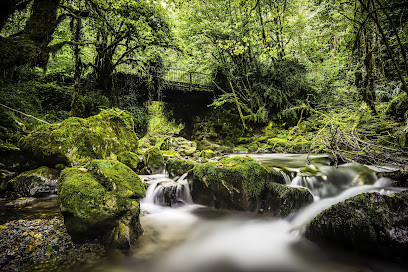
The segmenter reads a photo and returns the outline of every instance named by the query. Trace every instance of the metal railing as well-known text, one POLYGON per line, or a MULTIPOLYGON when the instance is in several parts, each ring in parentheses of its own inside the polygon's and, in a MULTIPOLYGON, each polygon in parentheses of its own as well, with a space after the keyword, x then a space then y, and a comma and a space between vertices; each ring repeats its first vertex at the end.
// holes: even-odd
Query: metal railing
POLYGON ((163 74, 162 79, 166 82, 171 84, 189 86, 192 88, 210 88, 213 84, 213 80, 212 75, 198 72, 191 72, 186 70, 170 68, 163 74))

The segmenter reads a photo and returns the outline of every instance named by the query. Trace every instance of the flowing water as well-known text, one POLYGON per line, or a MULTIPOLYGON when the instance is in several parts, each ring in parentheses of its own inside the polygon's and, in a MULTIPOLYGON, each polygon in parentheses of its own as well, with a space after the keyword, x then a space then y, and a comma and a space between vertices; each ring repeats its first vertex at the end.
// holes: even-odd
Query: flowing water
POLYGON ((318 170, 312 175, 303 174, 299 169, 306 165, 306 156, 291 155, 287 154, 282 157, 275 155, 262 155, 254 158, 269 166, 287 167, 291 172, 279 170, 284 176, 286 183, 291 186, 308 188, 314 196, 315 202, 285 219, 277 219, 246 213, 217 210, 193 204, 189 192, 185 176, 171 180, 164 175, 144 176, 150 186, 147 191, 147 196, 141 203, 143 214, 141 219, 145 232, 136 245, 131 256, 111 267, 113 272, 120 267, 120 271, 172 271, 176 272, 209 271, 356 271, 407 271, 395 264, 359 257, 353 253, 334 248, 321 248, 301 236, 305 224, 325 209, 348 198, 364 192, 375 192, 388 195, 405 189, 390 187, 392 181, 385 178, 377 179, 374 173, 363 166, 347 165, 336 168, 327 166, 328 159, 324 156, 317 156, 313 158, 318 170), (173 202, 163 201, 163 197, 168 191, 175 192, 173 202), (369 185, 362 185, 363 181, 372 183, 369 185))
POLYGON ((186 175, 173 179, 168 178, 164 173, 140 177, 149 185, 146 196, 141 202, 141 223, 145 231, 132 250, 131 254, 96 267, 92 271, 132 272, 130 271, 165 272, 256 271, 336 271, 341 272, 356 271, 408 271, 393 263, 360 257, 353 253, 333 247, 321 248, 302 237, 305 224, 326 208, 348 198, 364 192, 376 192, 387 195, 404 190, 391 187, 392 180, 384 178, 377 179, 374 173, 364 166, 346 165, 336 168, 328 166, 328 158, 324 156, 315 156, 311 158, 315 166, 303 173, 301 169, 306 166, 307 155, 250 155, 269 167, 285 167, 285 169, 275 168, 283 174, 287 185, 297 187, 308 187, 316 201, 286 218, 279 219, 248 213, 217 210, 194 204, 192 200, 186 175))

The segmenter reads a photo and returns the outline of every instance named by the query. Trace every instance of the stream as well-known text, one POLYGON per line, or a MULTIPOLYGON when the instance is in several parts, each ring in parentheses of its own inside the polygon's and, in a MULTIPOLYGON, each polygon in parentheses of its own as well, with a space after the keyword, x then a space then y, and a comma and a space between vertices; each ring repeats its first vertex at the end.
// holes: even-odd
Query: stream
MULTIPOLYGON (((348 198, 364 192, 376 192, 387 195, 405 190, 402 188, 391 187, 392 180, 384 178, 377 179, 374 172, 368 171, 364 178, 374 179, 372 185, 362 185, 358 182, 361 168, 351 165, 343 165, 337 168, 328 165, 328 158, 324 156, 312 156, 309 160, 317 167, 312 168, 314 175, 303 175, 299 170, 306 165, 307 155, 273 154, 269 155, 250 155, 268 167, 286 167, 291 173, 285 172, 287 185, 308 188, 314 197, 314 203, 282 219, 268 217, 251 213, 219 210, 194 204, 190 195, 186 175, 171 180, 164 174, 140 176, 149 185, 146 196, 141 202, 141 221, 144 231, 129 255, 122 255, 93 268, 92 271, 164 271, 168 272, 223 271, 337 271, 341 272, 356 271, 406 271, 406 269, 394 263, 368 258, 328 245, 320 247, 302 237, 305 224, 325 209, 348 198), (176 198, 171 200, 171 207, 163 206, 164 188, 175 186, 176 198)), ((55 200, 50 200, 42 200, 49 204, 55 200)))

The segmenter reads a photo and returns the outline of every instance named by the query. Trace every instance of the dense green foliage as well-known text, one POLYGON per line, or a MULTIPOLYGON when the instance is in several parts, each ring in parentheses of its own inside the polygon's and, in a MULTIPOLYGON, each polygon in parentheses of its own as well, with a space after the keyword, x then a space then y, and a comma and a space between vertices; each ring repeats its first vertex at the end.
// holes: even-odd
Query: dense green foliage
MULTIPOLYGON (((270 0, 151 1, 141 0, 33 0, 20 2, 10 1, 4 2, 0 19, 0 55, 4 56, 0 62, 0 102, 50 122, 59 122, 71 116, 86 117, 97 114, 100 107, 118 107, 131 113, 138 137, 148 136, 142 141, 142 148, 159 147, 165 138, 174 135, 197 141, 198 149, 210 149, 220 152, 330 152, 338 160, 358 160, 373 163, 402 163, 406 153, 406 101, 408 70, 407 54, 408 40, 407 3, 393 0, 318 1, 270 0), (203 103, 184 104, 178 103, 159 104, 148 100, 160 98, 164 86, 162 81, 172 68, 212 74, 213 83, 206 78, 200 84, 210 84, 216 95, 210 107, 203 103)), ((0 137, 2 141, 17 143, 19 139, 37 126, 38 122, 1 108, 0 137)))

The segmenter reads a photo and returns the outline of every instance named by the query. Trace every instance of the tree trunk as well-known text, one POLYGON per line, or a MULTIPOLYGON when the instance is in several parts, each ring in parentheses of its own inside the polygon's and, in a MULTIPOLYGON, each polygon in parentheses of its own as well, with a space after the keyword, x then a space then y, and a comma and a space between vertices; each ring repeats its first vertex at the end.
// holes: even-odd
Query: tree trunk
POLYGON ((57 13, 60 2, 60 0, 35 0, 32 9, 32 14, 27 22, 25 29, 20 35, 13 37, 0 37, 0 70, 7 71, 15 67, 25 65, 45 67, 48 61, 49 54, 48 45, 52 40, 52 36, 58 24, 57 13))
POLYGON ((80 49, 79 44, 81 36, 81 28, 82 22, 80 18, 76 19, 76 24, 74 36, 74 40, 76 43, 74 49, 75 64, 74 81, 74 89, 73 100, 72 100, 70 116, 85 117, 83 114, 85 109, 82 100, 83 95, 80 86, 80 82, 82 70, 82 64, 80 56, 80 49))

